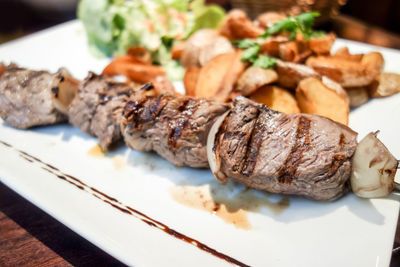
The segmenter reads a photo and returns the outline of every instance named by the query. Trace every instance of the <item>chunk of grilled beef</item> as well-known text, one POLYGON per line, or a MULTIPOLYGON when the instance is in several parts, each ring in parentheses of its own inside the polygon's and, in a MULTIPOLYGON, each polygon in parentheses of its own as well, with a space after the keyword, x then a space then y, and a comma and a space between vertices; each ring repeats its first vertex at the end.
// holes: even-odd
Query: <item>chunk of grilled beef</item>
POLYGON ((351 173, 351 159, 357 146, 356 133, 347 127, 320 116, 305 114, 283 114, 268 109, 265 105, 257 104, 243 97, 239 97, 234 101, 232 109, 221 125, 216 136, 213 149, 221 165, 219 172, 224 176, 220 179, 232 178, 250 187, 276 193, 300 195, 317 200, 333 200, 339 198, 349 189, 347 183, 351 173))
POLYGON ((208 133, 216 118, 225 112, 228 108, 226 105, 209 99, 190 98, 186 96, 176 97, 169 95, 164 95, 152 97, 145 97, 134 95, 127 103, 124 109, 124 117, 122 123, 122 130, 126 144, 133 149, 141 151, 149 151, 154 150, 161 156, 175 165, 180 166, 187 165, 193 167, 208 167, 208 163, 206 151, 206 146, 208 133))
POLYGON ((2 75, 0 75, 0 116, 5 122, 17 128, 25 129, 34 126, 52 124, 68 120, 67 116, 58 111, 54 102, 54 91, 62 79, 61 73, 51 74, 46 71, 34 71, 21 68, 13 64, 7 67, 3 66, 2 75))
POLYGON ((128 97, 136 91, 136 87, 125 83, 121 83, 107 77, 90 72, 85 80, 80 84, 77 95, 68 108, 69 119, 70 123, 79 128, 84 132, 99 139, 99 144, 103 151, 107 151, 110 145, 115 142, 119 141, 122 137, 120 129, 120 124, 123 107, 128 97))

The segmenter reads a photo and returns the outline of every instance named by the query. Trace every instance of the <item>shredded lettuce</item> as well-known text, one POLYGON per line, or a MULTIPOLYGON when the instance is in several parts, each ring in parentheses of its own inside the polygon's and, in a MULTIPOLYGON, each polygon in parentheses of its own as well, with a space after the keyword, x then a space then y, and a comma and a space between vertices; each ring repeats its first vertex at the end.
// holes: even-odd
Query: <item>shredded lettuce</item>
POLYGON ((78 6, 78 18, 82 21, 87 33, 90 49, 95 56, 109 56, 124 55, 130 46, 142 46, 149 50, 152 56, 153 63, 161 65, 165 67, 169 78, 175 80, 183 78, 183 68, 179 63, 171 58, 170 50, 174 40, 187 38, 198 29, 205 28, 217 28, 226 14, 223 9, 214 5, 204 6, 204 0, 195 0, 190 3, 186 0, 81 0, 78 6))

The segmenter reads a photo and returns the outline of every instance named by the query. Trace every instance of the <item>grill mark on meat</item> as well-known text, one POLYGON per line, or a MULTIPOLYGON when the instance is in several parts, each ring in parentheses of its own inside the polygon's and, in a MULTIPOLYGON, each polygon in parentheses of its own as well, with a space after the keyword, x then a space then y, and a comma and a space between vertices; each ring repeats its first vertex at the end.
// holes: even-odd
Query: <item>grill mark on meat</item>
POLYGON ((130 123, 130 131, 133 131, 137 129, 141 128, 142 125, 150 122, 154 124, 157 121, 168 102, 171 98, 171 96, 162 95, 157 97, 145 97, 138 100, 132 100, 128 101, 123 110, 123 116, 127 119, 124 122, 125 125, 130 123), (147 102, 148 106, 144 106, 147 102))
MULTIPOLYGON (((247 148, 242 167, 241 173, 246 176, 249 177, 253 172, 257 162, 260 149, 264 139, 264 133, 268 130, 265 124, 266 121, 270 119, 275 115, 280 114, 275 111, 271 110, 267 108, 263 108, 262 111, 257 114, 256 122, 253 129, 247 148), (265 117, 261 116, 261 114, 265 114, 265 117)), ((282 121, 281 126, 289 119, 285 118, 282 121)))
POLYGON ((171 121, 168 125, 170 129, 170 131, 168 139, 168 144, 173 151, 177 149, 177 144, 179 139, 184 131, 190 124, 190 119, 193 114, 197 109, 199 105, 198 104, 197 102, 190 98, 187 98, 178 108, 179 113, 179 117, 176 121, 172 120, 171 121))
POLYGON ((241 173, 247 177, 251 175, 254 169, 259 151, 263 138, 262 133, 265 129, 265 127, 263 123, 259 120, 261 111, 260 113, 259 109, 255 118, 255 124, 252 129, 250 137, 247 144, 245 148, 246 149, 244 158, 240 164, 240 173, 241 173))
POLYGON ((334 155, 332 160, 331 165, 329 168, 328 174, 320 179, 314 181, 315 184, 323 183, 330 180, 332 177, 336 175, 336 173, 341 165, 342 165, 346 158, 345 156, 341 155, 334 155))
POLYGON ((295 143, 292 147, 290 152, 288 156, 278 172, 277 182, 285 184, 291 184, 295 176, 298 167, 301 161, 303 153, 304 152, 309 149, 310 142, 309 133, 310 126, 311 122, 309 119, 302 116, 299 119, 296 132, 295 143))
POLYGON ((151 83, 147 83, 143 85, 140 89, 141 90, 148 91, 154 88, 154 85, 151 83))

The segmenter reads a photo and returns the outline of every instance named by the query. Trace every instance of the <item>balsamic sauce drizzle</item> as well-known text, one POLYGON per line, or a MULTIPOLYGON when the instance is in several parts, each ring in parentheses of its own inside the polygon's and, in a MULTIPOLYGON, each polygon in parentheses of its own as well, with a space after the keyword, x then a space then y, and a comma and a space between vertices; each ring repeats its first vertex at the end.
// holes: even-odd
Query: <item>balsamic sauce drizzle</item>
POLYGON ((52 174, 56 177, 68 183, 85 192, 90 194, 106 203, 112 207, 124 213, 132 216, 140 220, 150 226, 158 229, 174 237, 192 245, 214 256, 236 265, 239 266, 250 266, 237 260, 210 247, 205 244, 198 241, 175 230, 137 210, 124 204, 116 199, 102 192, 95 188, 90 186, 76 178, 68 174, 63 173, 62 171, 55 167, 26 152, 20 150, 5 142, 0 140, 0 143, 9 148, 16 150, 23 159, 31 163, 36 162, 40 164, 42 169, 52 174))

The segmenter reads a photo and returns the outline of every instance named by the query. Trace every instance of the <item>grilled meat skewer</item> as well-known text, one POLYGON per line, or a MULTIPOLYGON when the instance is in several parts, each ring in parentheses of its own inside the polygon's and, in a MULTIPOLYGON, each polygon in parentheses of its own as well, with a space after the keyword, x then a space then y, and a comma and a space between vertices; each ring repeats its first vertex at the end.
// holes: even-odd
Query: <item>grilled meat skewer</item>
POLYGON ((120 128, 122 109, 129 96, 137 93, 138 88, 124 83, 117 82, 110 78, 90 72, 86 79, 80 84, 77 95, 68 108, 69 122, 73 125, 79 128, 84 132, 88 134, 99 138, 99 144, 103 151, 107 151, 110 145, 122 139, 120 128))
POLYGON ((193 98, 185 96, 176 97, 171 95, 163 95, 155 97, 145 97, 136 95, 132 95, 125 107, 121 126, 125 141, 128 146, 136 150, 143 151, 149 151, 153 150, 166 159, 175 165, 180 166, 186 165, 197 168, 204 167, 208 167, 208 163, 206 151, 207 137, 210 129, 217 117, 223 114, 228 108, 228 106, 214 100, 206 99, 193 98))
POLYGON ((0 116, 9 124, 17 128, 24 129, 35 126, 52 124, 67 121, 67 118, 65 106, 73 99, 78 82, 70 76, 68 72, 64 69, 60 69, 57 73, 51 74, 46 71, 35 71, 21 68, 14 64, 5 67, 0 76, 0 116))
POLYGON ((362 196, 383 196, 390 193, 398 162, 376 137, 370 142, 364 142, 362 149, 358 149, 356 139, 357 134, 347 127, 322 117, 305 114, 294 114, 288 115, 273 111, 262 105, 242 97, 236 98, 231 107, 213 100, 168 94, 156 96, 152 84, 146 84, 141 88, 116 82, 106 77, 92 73, 79 85, 64 69, 55 74, 26 70, 12 65, 0 71, 0 114, 8 124, 21 128, 64 121, 68 112, 70 122, 87 133, 99 137, 101 147, 106 150, 111 143, 117 141, 123 136, 128 146, 141 151, 153 150, 172 163, 179 166, 186 165, 193 167, 210 167, 215 176, 224 183, 230 177, 250 187, 277 193, 300 195, 318 200, 334 200, 343 195, 348 189, 348 181, 351 174, 355 184, 363 190, 362 196), (380 182, 383 178, 389 186, 387 190, 371 193, 368 184, 380 182), (364 173, 368 170, 368 178, 360 184, 358 173, 364 173), (354 151, 358 151, 358 157, 353 157, 354 151), (365 152, 371 160, 365 160, 365 152), (377 166, 371 169, 371 163, 377 166), (353 165, 358 169, 352 171, 353 165))
POLYGON ((218 179, 225 182, 228 177, 236 180, 250 187, 276 193, 300 195, 319 200, 333 200, 343 195, 348 189, 347 182, 350 177, 352 168, 351 160, 357 145, 357 133, 345 126, 324 117, 306 114, 283 114, 269 109, 264 105, 258 104, 243 97, 237 97, 233 103, 233 107, 223 121, 220 126, 214 140, 212 150, 215 155, 217 169, 213 170, 218 179))

